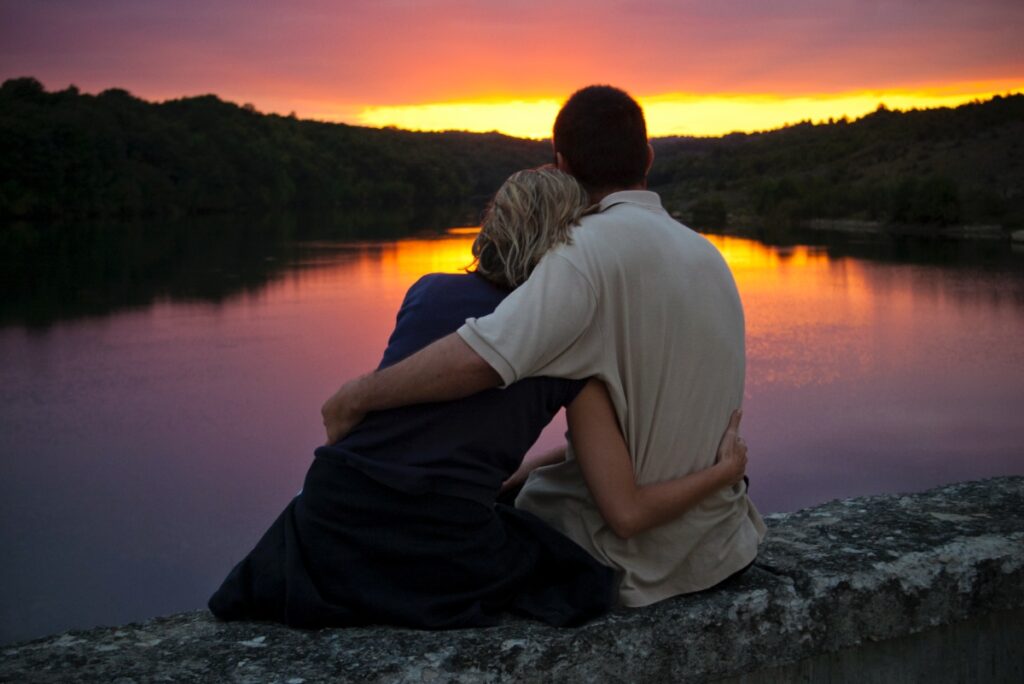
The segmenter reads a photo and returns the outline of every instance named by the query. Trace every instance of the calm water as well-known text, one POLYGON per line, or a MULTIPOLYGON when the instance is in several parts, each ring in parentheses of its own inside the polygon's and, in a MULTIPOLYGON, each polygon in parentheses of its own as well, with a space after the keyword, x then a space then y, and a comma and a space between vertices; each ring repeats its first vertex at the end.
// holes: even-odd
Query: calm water
MULTIPOLYGON (((170 262, 109 278, 107 262, 86 274, 77 255, 5 304, 0 332, 0 545, 0 643, 77 627, 118 623, 200 606, 298 488, 321 434, 319 406, 342 380, 376 365, 404 290, 423 272, 457 270, 467 262, 471 235, 451 234, 441 238, 366 242, 247 243, 246 249, 219 248, 220 259, 192 259, 186 244, 170 262)), ((1024 256, 1006 249, 908 245, 770 246, 745 238, 713 237, 735 272, 747 312, 749 359, 744 424, 751 451, 752 496, 764 512, 792 510, 836 497, 920 489, 957 480, 1024 472, 1024 256)), ((559 441, 564 422, 550 427, 540 443, 550 447, 559 441)))

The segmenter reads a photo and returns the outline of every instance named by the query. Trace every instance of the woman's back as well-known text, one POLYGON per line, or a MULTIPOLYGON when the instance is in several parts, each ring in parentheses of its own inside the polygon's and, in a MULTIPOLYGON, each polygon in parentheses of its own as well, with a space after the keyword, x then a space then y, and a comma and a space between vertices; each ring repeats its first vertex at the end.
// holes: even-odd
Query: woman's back
MULTIPOLYGON (((529 616, 553 625, 577 624, 607 611, 615 599, 615 575, 578 546, 531 514, 493 502, 498 491, 555 413, 574 399, 584 382, 563 379, 535 378, 457 401, 426 404, 368 414, 345 438, 317 450, 301 490, 210 599, 210 609, 221 619, 271 619, 302 627, 386 623, 431 628, 470 627, 495 623, 504 611, 529 616)), ((417 282, 407 294, 381 365, 391 365, 459 327, 468 318, 489 314, 507 294, 491 282, 517 287, 549 247, 564 241, 588 201, 583 187, 557 171, 523 171, 510 178, 496 196, 473 249, 478 275, 429 275, 417 282)))
MULTIPOLYGON (((412 406, 369 414, 358 427, 338 443, 317 449, 317 458, 337 458, 383 484, 410 494, 435 493, 466 498, 490 504, 502 483, 518 468, 523 455, 561 407, 569 403, 583 386, 582 381, 547 378, 531 378, 502 389, 489 390, 461 400, 412 406)), ((467 318, 487 315, 508 293, 475 274, 431 274, 420 279, 407 293, 380 367, 391 365, 458 328, 467 318)))
MULTIPOLYGON (((351 434, 334 445, 319 448, 304 481, 303 492, 290 503, 253 550, 231 573, 210 601, 210 609, 221 619, 272 619, 302 628, 379 622, 429 628, 465 627, 492 624, 500 613, 510 611, 557 625, 577 624, 605 612, 614 602, 614 574, 573 542, 528 513, 493 503, 501 484, 518 466, 522 456, 557 410, 574 397, 582 382, 540 377, 457 401, 416 406, 369 414, 351 434)), ((466 317, 487 314, 506 294, 476 275, 431 275, 419 280, 406 297, 382 364, 391 364, 455 329, 466 317)))

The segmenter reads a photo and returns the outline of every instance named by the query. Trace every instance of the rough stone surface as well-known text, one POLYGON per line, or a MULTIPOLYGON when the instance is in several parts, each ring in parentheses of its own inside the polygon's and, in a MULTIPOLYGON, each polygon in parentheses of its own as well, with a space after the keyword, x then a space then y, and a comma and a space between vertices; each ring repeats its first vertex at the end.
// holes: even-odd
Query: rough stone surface
POLYGON ((1020 651, 1024 638, 1024 608, 996 612, 884 641, 867 641, 837 652, 824 652, 791 664, 761 669, 754 672, 719 680, 715 684, 871 684, 956 684, 973 683, 996 684, 1019 684, 1024 681, 1024 654, 1020 651))
POLYGON ((777 668, 830 653, 846 652, 862 643, 896 639, 1024 607, 1024 476, 957 484, 907 496, 879 496, 832 502, 811 509, 769 517, 770 535, 753 569, 728 590, 671 599, 644 609, 618 611, 578 629, 557 629, 515 619, 486 630, 427 632, 383 627, 305 632, 265 623, 219 623, 203 610, 131 625, 74 632, 0 648, 0 681, 68 682, 89 681, 133 682, 198 681, 309 683, 325 681, 391 682, 595 681, 708 681, 777 668))

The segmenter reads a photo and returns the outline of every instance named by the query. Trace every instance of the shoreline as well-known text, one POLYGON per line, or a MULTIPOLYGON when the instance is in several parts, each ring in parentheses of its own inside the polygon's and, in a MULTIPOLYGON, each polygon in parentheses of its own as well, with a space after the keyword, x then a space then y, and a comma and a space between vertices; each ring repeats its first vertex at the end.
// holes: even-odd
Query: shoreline
POLYGON ((957 224, 945 226, 914 224, 899 224, 853 219, 811 219, 798 224, 802 228, 813 231, 845 233, 859 235, 879 235, 901 237, 937 238, 956 240, 1006 240, 1014 234, 998 224, 957 224))

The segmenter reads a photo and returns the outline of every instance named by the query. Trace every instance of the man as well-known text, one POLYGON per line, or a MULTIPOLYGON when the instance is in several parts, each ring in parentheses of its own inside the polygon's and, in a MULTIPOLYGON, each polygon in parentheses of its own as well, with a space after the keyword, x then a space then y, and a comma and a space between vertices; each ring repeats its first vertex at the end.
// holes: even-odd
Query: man
MULTIPOLYGON (((323 407, 329 442, 346 433, 366 412, 422 402, 454 399, 529 376, 595 377, 605 382, 631 455, 637 483, 643 485, 684 475, 710 466, 732 411, 741 405, 745 367, 743 310, 731 275, 721 255, 707 240, 673 220, 663 209, 657 195, 644 189, 653 157, 641 108, 626 92, 607 86, 591 86, 574 93, 561 109, 552 132, 557 167, 578 177, 601 208, 574 229, 572 244, 560 246, 543 258, 530 277, 489 316, 469 320, 457 331, 394 366, 347 383, 323 407)), ((766 528, 741 485, 719 491, 678 519, 625 541, 614 534, 599 514, 580 473, 570 443, 565 461, 535 471, 524 487, 516 505, 540 516, 621 574, 620 599, 627 606, 642 606, 673 595, 707 589, 743 569, 753 560, 766 528)))

